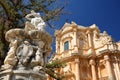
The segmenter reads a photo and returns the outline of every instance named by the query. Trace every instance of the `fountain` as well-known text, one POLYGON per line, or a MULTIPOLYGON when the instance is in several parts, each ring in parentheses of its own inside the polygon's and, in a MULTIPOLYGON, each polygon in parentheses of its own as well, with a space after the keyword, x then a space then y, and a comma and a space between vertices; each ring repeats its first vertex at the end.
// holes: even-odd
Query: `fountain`
POLYGON ((51 49, 52 37, 45 31, 45 27, 46 25, 42 18, 41 18, 40 14, 35 12, 32 10, 30 14, 26 15, 26 18, 30 21, 26 21, 25 26, 25 28, 23 29, 18 28, 7 31, 5 37, 8 42, 10 42, 9 49, 9 50, 6 57, 4 61, 4 65, 2 65, 0 73, 0 80, 46 80, 47 78, 44 71, 42 70, 45 66, 46 65, 47 57, 51 51, 51 49), (32 18, 30 17, 33 16, 32 18))

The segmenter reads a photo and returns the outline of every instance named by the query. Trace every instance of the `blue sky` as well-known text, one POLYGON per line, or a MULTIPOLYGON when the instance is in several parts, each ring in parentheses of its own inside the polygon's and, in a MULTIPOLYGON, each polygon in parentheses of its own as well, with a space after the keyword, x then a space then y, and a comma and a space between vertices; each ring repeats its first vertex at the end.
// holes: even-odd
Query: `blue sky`
MULTIPOLYGON (((120 36, 120 0, 68 0, 69 2, 69 4, 65 7, 65 11, 69 13, 72 13, 70 14, 69 14, 61 16, 61 17, 60 21, 57 22, 57 26, 54 26, 58 29, 59 29, 63 26, 66 21, 67 18, 68 20, 68 22, 74 21, 75 22, 79 25, 88 26, 93 25, 91 24, 96 24, 99 28, 101 31, 102 33, 104 30, 108 32, 108 34, 112 36, 113 37, 115 41, 119 41, 120 39, 119 34, 120 36)), ((65 0, 60 0, 63 1, 65 0)))
MULTIPOLYGON (((102 31, 100 32, 107 31, 109 35, 110 35, 114 38, 115 42, 119 41, 120 39, 120 0, 68 0, 69 2, 70 3, 66 6, 64 11, 72 14, 68 14, 61 16, 61 17, 59 21, 55 22, 55 28, 58 29, 62 28, 66 21, 67 18, 68 20, 68 21, 70 24, 72 20, 73 21, 77 23, 78 25, 89 26, 93 24, 96 24, 99 28, 102 31)), ((53 35, 54 33, 55 32, 48 27, 49 31, 49 33, 53 35)), ((52 44, 53 51, 54 53, 55 49, 55 41, 53 41, 53 46, 52 44)), ((60 0, 61 2, 65 0, 60 0)))

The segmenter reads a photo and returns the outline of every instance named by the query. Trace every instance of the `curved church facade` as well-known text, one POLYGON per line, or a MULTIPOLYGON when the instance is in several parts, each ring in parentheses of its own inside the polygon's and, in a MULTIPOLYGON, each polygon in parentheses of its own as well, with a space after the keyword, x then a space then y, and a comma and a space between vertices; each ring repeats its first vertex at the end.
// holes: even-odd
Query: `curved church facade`
MULTIPOLYGON (((98 27, 94 24, 88 27, 80 26, 82 25, 77 25, 77 24, 73 22, 71 23, 65 23, 62 29, 58 30, 55 32, 56 40, 56 52, 53 58, 54 59, 58 59, 64 62, 68 65, 56 71, 65 76, 64 80, 120 80, 120 43, 118 42, 114 42, 111 36, 106 33, 108 32, 104 31, 103 33, 100 33, 100 31, 98 27)), ((48 77, 48 80, 55 80, 49 77, 48 77)))

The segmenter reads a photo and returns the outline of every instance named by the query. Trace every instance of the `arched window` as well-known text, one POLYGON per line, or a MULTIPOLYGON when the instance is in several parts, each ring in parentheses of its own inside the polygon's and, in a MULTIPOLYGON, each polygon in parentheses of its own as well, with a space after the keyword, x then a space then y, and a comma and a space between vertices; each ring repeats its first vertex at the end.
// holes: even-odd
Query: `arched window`
POLYGON ((66 41, 64 44, 64 50, 69 50, 69 41, 66 41))

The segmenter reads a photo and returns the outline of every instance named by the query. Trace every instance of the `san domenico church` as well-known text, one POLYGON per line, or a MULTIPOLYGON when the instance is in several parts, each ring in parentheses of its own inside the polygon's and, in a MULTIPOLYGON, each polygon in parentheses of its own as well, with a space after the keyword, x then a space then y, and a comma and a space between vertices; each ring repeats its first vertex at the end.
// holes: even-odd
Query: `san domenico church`
MULTIPOLYGON (((98 27, 94 24, 88 27, 83 27, 85 26, 78 25, 74 22, 70 22, 72 23, 65 23, 63 27, 55 32, 56 40, 56 51, 54 56, 51 60, 58 59, 61 61, 66 63, 68 65, 63 68, 57 69, 56 71, 62 75, 66 76, 65 77, 64 80, 120 80, 120 42, 114 42, 111 36, 106 33, 108 32, 105 31, 101 33, 98 27)), ((56 80, 48 76, 48 79, 46 80, 56 80)))

